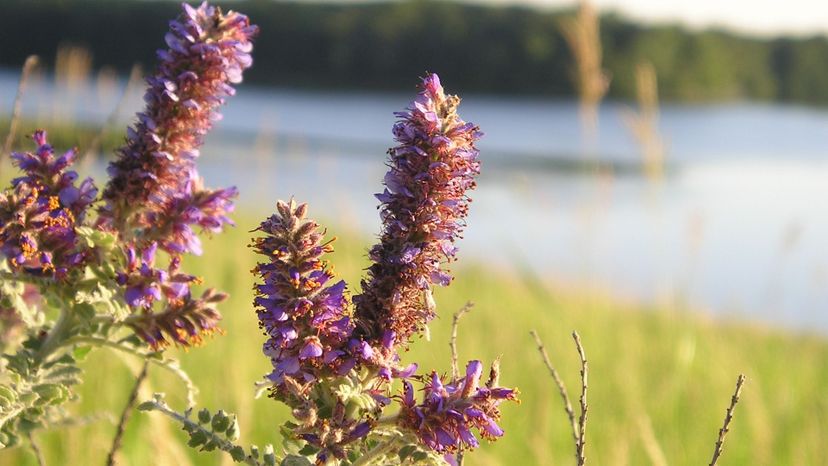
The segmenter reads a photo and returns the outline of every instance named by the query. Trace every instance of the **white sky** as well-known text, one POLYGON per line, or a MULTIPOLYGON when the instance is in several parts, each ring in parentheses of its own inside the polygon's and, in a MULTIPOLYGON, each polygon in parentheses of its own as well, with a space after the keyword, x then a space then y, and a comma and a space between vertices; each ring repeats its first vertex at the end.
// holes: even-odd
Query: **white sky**
MULTIPOLYGON (((828 33, 828 0, 591 0, 603 11, 614 10, 629 18, 660 22, 679 22, 693 27, 722 26, 740 31, 763 35, 828 33)), ((575 0, 464 0, 468 2, 490 4, 519 4, 553 8, 576 5, 575 0)))

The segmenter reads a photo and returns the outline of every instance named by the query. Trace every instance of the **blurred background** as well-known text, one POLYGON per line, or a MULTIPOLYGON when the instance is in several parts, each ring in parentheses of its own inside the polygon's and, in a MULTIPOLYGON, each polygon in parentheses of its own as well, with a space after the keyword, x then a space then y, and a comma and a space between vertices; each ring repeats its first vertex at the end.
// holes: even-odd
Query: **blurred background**
MULTIPOLYGON (((412 354, 427 362, 420 366, 447 369, 448 316, 468 299, 478 303, 461 328, 461 358, 503 356, 506 380, 522 388, 524 406, 506 409, 507 438, 467 458, 468 464, 494 464, 523 457, 523 464, 570 464, 572 455, 567 423, 551 381, 536 376, 543 369, 527 332, 538 328, 566 380, 577 384, 577 360, 568 333, 577 328, 592 359, 592 438, 587 454, 595 464, 698 464, 708 458, 737 373, 748 374, 745 401, 727 450, 728 464, 828 464, 828 252, 828 5, 811 0, 778 3, 650 0, 604 1, 526 0, 332 2, 248 0, 218 3, 246 14, 261 28, 251 69, 203 149, 199 167, 209 186, 239 186, 238 229, 207 242, 204 256, 194 262, 209 283, 231 291, 234 297, 224 309, 227 335, 180 357, 202 387, 202 402, 240 412, 249 439, 271 442, 283 413, 268 400, 251 401, 252 383, 266 371, 250 301, 248 233, 278 200, 296 196, 341 239, 336 265, 354 291, 366 262, 364 252, 380 229, 374 193, 380 191, 395 112, 409 103, 424 72, 439 72, 447 92, 462 95, 461 117, 480 125, 483 168, 460 252, 456 284, 438 294, 443 317, 435 323, 431 342, 417 342, 412 354), (233 374, 225 387, 214 387, 215 375, 233 374)), ((177 1, 4 0, 0 24, 0 123, 4 136, 16 109, 19 117, 6 147, 29 148, 24 135, 45 126, 57 148, 77 146, 85 153, 80 170, 97 175, 101 187, 106 165, 142 102, 143 76, 151 72, 169 20, 180 12, 177 1), (20 93, 21 69, 27 75, 20 93)), ((219 455, 189 456, 166 440, 170 427, 140 414, 131 427, 123 464, 222 464, 219 455), (161 446, 148 453, 146 441, 161 446)), ((106 450, 110 426, 105 420, 43 437, 54 464, 87 464, 106 450)), ((128 389, 130 364, 102 359, 90 371, 110 371, 108 382, 87 382, 85 406, 120 405, 128 389)), ((32 461, 24 450, 0 455, 23 464, 32 461)), ((11 176, 8 160, 1 160, 2 177, 11 176)))

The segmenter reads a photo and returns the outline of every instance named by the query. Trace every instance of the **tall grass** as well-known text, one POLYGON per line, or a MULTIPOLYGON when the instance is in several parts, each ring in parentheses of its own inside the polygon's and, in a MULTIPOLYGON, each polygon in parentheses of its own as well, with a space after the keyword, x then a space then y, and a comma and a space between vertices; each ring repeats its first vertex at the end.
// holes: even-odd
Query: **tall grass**
POLYGON ((597 131, 598 115, 598 106, 609 89, 610 77, 602 68, 603 53, 600 36, 600 19, 597 11, 589 0, 580 0, 578 10, 574 16, 562 19, 559 24, 559 28, 569 47, 575 63, 575 68, 572 72, 572 79, 578 92, 582 122, 589 138, 594 137, 597 131))
MULTIPOLYGON (((568 387, 578 387, 580 362, 573 353, 570 332, 578 329, 590 358, 590 421, 586 455, 591 464, 644 464, 699 465, 708 461, 738 371, 746 373, 748 380, 721 464, 781 465, 820 464, 828 455, 828 365, 828 342, 821 338, 787 333, 736 322, 714 322, 700 315, 622 303, 600 290, 559 289, 539 277, 472 264, 460 267, 454 285, 436 294, 440 318, 432 324, 431 343, 415 342, 410 359, 450 372, 449 346, 452 314, 471 298, 477 305, 460 323, 458 347, 461 364, 472 354, 489 361, 502 355, 503 384, 521 388, 522 405, 504 407, 505 438, 466 457, 466 465, 529 464, 573 464, 571 427, 561 408, 556 386, 548 375, 527 331, 537 328, 568 387), (444 343, 444 351, 434 350, 444 343)), ((261 444, 278 439, 278 427, 288 413, 270 399, 253 400, 253 385, 270 367, 260 351, 263 338, 250 304, 252 297, 250 270, 256 260, 245 247, 249 230, 258 222, 247 214, 235 230, 205 243, 205 255, 194 262, 207 281, 231 292, 231 299, 223 306, 225 335, 207 341, 204 347, 176 355, 201 389, 199 404, 233 410, 240 415, 243 441, 261 444)), ((122 459, 123 465, 228 465, 230 460, 217 453, 198 454, 183 448, 181 432, 161 416, 136 412, 127 428, 122 459)), ((88 373, 77 410, 87 412, 121 409, 140 368, 139 362, 100 350, 84 364, 88 373)), ((96 465, 105 455, 113 436, 114 422, 105 417, 38 436, 48 464, 96 465)), ((332 260, 341 276, 355 284, 367 262, 364 251, 369 242, 346 232, 332 260)), ((149 386, 138 397, 145 400, 154 391, 169 391, 171 403, 183 408, 183 391, 175 379, 152 367, 149 386)), ((33 458, 25 448, 0 452, 0 464, 35 465, 33 458)))

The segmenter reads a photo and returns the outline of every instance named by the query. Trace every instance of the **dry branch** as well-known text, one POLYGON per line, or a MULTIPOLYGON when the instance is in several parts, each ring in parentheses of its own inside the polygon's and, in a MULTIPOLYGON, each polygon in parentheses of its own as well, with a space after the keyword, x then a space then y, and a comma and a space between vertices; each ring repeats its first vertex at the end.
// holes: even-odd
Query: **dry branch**
POLYGON ((709 466, 716 466, 723 451, 724 442, 727 434, 729 431, 729 427, 732 420, 735 408, 740 398, 742 388, 746 378, 743 374, 740 374, 737 379, 735 390, 731 398, 730 406, 727 409, 722 428, 719 430, 719 434, 715 446, 714 453, 709 466))
POLYGON ((107 466, 113 466, 116 464, 115 457, 117 453, 121 448, 126 425, 135 406, 140 388, 148 373, 149 361, 145 359, 141 371, 137 377, 134 385, 127 402, 121 414, 112 445, 107 457, 107 466))
POLYGON ((576 417, 571 401, 564 383, 551 362, 542 341, 536 331, 533 330, 529 332, 533 337, 537 345, 540 354, 555 383, 564 402, 564 407, 572 428, 572 432, 575 445, 575 454, 578 466, 582 466, 586 464, 585 453, 587 412, 588 408, 587 399, 588 377, 588 367, 586 357, 579 335, 575 332, 571 333, 574 339, 581 363, 581 384, 580 407, 580 417, 576 417))
POLYGON ((588 378, 588 366, 586 356, 581 341, 580 337, 577 332, 573 331, 572 336, 575 342, 581 362, 581 369, 580 373, 581 377, 580 415, 579 422, 579 437, 576 450, 577 461, 578 466, 583 466, 586 462, 585 455, 586 433, 586 429, 588 406, 587 400, 588 378))
POLYGON ((533 330, 529 332, 533 336, 544 363, 558 388, 559 392, 564 403, 564 408, 571 425, 573 437, 576 447, 579 440, 578 423, 567 390, 563 381, 558 373, 552 364, 544 345, 537 332, 533 330))
POLYGON ((468 301, 466 304, 453 314, 451 335, 449 345, 451 350, 452 372, 452 378, 456 380, 459 376, 458 359, 458 353, 456 344, 459 322, 462 316, 467 313, 470 312, 474 305, 473 301, 468 301))

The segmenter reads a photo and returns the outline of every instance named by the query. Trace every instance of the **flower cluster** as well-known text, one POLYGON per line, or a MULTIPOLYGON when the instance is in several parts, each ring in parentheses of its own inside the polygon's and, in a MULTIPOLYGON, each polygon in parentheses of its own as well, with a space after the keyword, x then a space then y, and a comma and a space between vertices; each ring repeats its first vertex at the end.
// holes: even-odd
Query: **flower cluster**
POLYGON ((470 200, 465 193, 475 187, 475 178, 479 173, 478 152, 473 143, 481 134, 476 126, 460 119, 456 112, 460 98, 445 95, 437 74, 432 74, 423 79, 421 92, 406 110, 396 114, 400 119, 392 130, 399 145, 389 150, 389 170, 384 179, 386 189, 376 197, 382 202, 381 211, 384 227, 379 243, 370 250, 372 264, 362 285, 363 293, 354 297, 358 322, 357 333, 375 346, 392 330, 397 343, 405 345, 412 335, 420 331, 435 315, 430 289, 432 285, 447 285, 452 278, 442 266, 456 255, 455 241, 461 235, 470 200))
MULTIPOLYGON (((252 37, 257 31, 243 14, 222 11, 205 3, 197 8, 184 4, 182 16, 171 22, 166 41, 170 49, 159 51, 160 64, 154 75, 147 79, 146 108, 127 132, 126 143, 109 169, 110 178, 96 216, 88 214, 99 193, 90 179, 80 182, 77 173, 70 170, 78 152, 73 149, 59 156, 48 143, 45 131, 34 132, 35 151, 11 154, 22 175, 0 194, 0 348, 4 353, 0 376, 0 449, 15 445, 35 428, 47 427, 66 416, 63 404, 76 398, 73 392, 82 372, 77 366, 77 347, 113 347, 167 367, 187 381, 189 402, 194 389, 173 361, 160 354, 169 345, 192 346, 217 330, 221 317, 216 308, 227 296, 212 289, 193 295, 197 278, 182 271, 183 254, 202 252, 196 230, 218 232, 228 223, 237 189, 206 189, 194 165, 205 135, 220 116, 216 111, 251 64, 252 37)), ((346 419, 334 441, 344 442, 354 438, 355 422, 346 419)), ((225 416, 221 430, 229 439, 237 435, 225 416)))
POLYGON ((369 251, 373 262, 350 311, 343 280, 335 282, 322 256, 332 250, 316 222, 306 219, 307 205, 278 201, 277 212, 257 229, 266 236, 254 239, 253 248, 268 259, 253 270, 262 280, 256 287, 255 304, 260 324, 268 337, 263 350, 273 363, 271 396, 289 405, 298 424, 290 424, 291 435, 306 442, 320 464, 332 464, 328 460, 357 457, 366 450, 357 440, 370 437, 378 429, 380 412, 396 398, 402 409, 389 425, 438 455, 478 446, 472 430, 477 429, 484 438, 497 438, 503 433, 497 424, 500 402, 516 399, 516 391, 498 387, 496 368, 485 386, 479 386, 482 366, 478 360, 468 364, 466 377, 445 384, 434 372, 430 378, 414 375, 418 364, 402 365, 399 350, 436 315, 430 293, 433 284, 447 285, 451 278, 442 266, 456 255, 454 243, 462 232, 470 200, 465 193, 474 188, 479 166, 474 142, 480 134, 476 126, 463 122, 456 113, 459 98, 445 95, 436 74, 423 79, 422 90, 406 111, 398 114, 400 118, 393 131, 400 145, 390 150, 390 170, 385 179, 386 190, 379 196, 384 227, 380 243, 369 251), (412 381, 426 380, 424 401, 415 402, 412 381), (392 398, 392 379, 403 380, 404 393, 392 398))
POLYGON ((104 226, 123 231, 139 230, 146 239, 160 242, 161 247, 172 254, 200 253, 200 243, 193 230, 194 225, 214 232, 230 221, 225 216, 233 206, 231 200, 236 194, 235 188, 212 191, 204 188, 194 165, 204 136, 220 116, 217 110, 226 97, 234 94, 233 84, 241 81, 243 70, 251 65, 252 37, 258 32, 245 15, 233 12, 224 15, 221 10, 205 3, 195 9, 184 3, 184 12, 178 20, 172 21, 166 39, 168 49, 159 51, 160 64, 155 74, 147 79, 149 87, 145 95, 146 109, 137 115, 137 123, 129 129, 126 145, 119 150, 120 156, 109 168, 111 179, 103 194, 106 204, 101 213, 104 226))
POLYGON ((156 350, 162 349, 173 343, 185 347, 196 345, 200 343, 205 335, 209 335, 219 330, 217 326, 221 316, 214 306, 226 299, 228 295, 208 288, 199 299, 193 298, 188 292, 182 298, 168 301, 165 309, 158 312, 151 312, 146 310, 128 319, 126 323, 135 333, 139 337, 156 350))
POLYGON ((17 167, 26 174, 12 181, 12 189, 0 194, 0 248, 13 270, 23 270, 28 273, 64 279, 71 271, 81 269, 88 252, 77 241, 77 227, 82 224, 87 210, 96 197, 97 191, 90 178, 77 185, 78 173, 68 170, 76 156, 76 151, 71 149, 58 157, 48 142, 46 131, 36 131, 32 137, 37 147, 35 152, 13 153, 12 158, 17 167))
POLYGON ((170 300, 180 300, 189 294, 189 284, 195 281, 196 277, 176 272, 180 261, 174 260, 171 264, 170 270, 155 269, 154 265, 157 248, 157 243, 152 243, 139 252, 134 246, 127 246, 125 253, 126 270, 117 272, 116 281, 125 289, 124 294, 125 301, 130 307, 150 309, 155 301, 159 301, 165 297, 170 300))
POLYGON ((126 268, 116 273, 116 281, 124 289, 124 300, 128 306, 134 310, 134 315, 127 319, 127 325, 143 340, 155 349, 161 349, 173 343, 183 346, 191 346, 200 342, 203 336, 215 332, 221 316, 214 306, 227 298, 226 294, 207 289, 199 300, 192 297, 190 286, 199 280, 194 276, 180 272, 180 257, 173 257, 166 269, 155 268, 155 261, 158 244, 152 243, 139 251, 133 246, 126 247, 125 256, 126 268), (160 310, 153 309, 156 304, 163 306, 160 310))
POLYGON ((402 410, 398 421, 401 426, 416 433, 421 442, 437 452, 447 453, 468 448, 475 448, 480 444, 470 429, 475 428, 483 438, 492 439, 502 436, 504 432, 497 424, 500 414, 498 406, 504 400, 516 400, 516 390, 497 387, 498 370, 496 365, 492 366, 489 378, 485 386, 479 386, 483 368, 481 361, 470 361, 467 366, 465 377, 445 384, 435 371, 431 373, 430 380, 426 383, 422 402, 416 403, 414 396, 414 389, 410 382, 406 381, 402 401, 402 410))
MULTIPOLYGON (((353 330, 344 281, 336 281, 322 257, 333 250, 331 241, 326 241, 316 222, 306 218, 307 205, 291 202, 277 202, 277 213, 266 220, 256 229, 265 235, 255 238, 252 245, 256 252, 266 257, 267 261, 258 264, 254 270, 261 280, 256 286, 255 304, 260 325, 268 337, 262 350, 272 361, 273 370, 268 377, 272 383, 271 397, 289 404, 298 423, 291 433, 317 449, 317 459, 324 464, 330 458, 345 458, 346 446, 363 437, 371 430, 372 424, 355 411, 342 387, 354 382, 354 378, 344 377, 353 371, 359 359, 369 357, 371 349, 368 345, 351 339, 353 330)), ((367 390, 357 389, 347 390, 369 398, 363 406, 370 411, 389 402, 375 386, 367 390)))
POLYGON ((254 271, 262 281, 256 288, 257 294, 255 301, 260 324, 268 336, 263 350, 272 360, 274 369, 269 378, 273 382, 277 398, 286 401, 290 400, 287 380, 303 385, 329 375, 344 375, 355 366, 356 361, 347 350, 353 327, 345 295, 346 285, 343 280, 332 283, 333 275, 321 257, 332 250, 331 242, 324 242, 324 236, 314 221, 305 219, 307 204, 287 203, 280 201, 277 206, 278 212, 263 222, 257 229, 267 236, 254 239, 253 246, 256 252, 267 257, 268 261, 257 265, 254 271))
POLYGON ((14 153, 11 158, 24 175, 13 180, 11 188, 0 193, 0 250, 14 277, 22 273, 55 280, 61 299, 85 303, 93 308, 108 296, 119 300, 111 314, 156 349, 172 342, 187 346, 214 330, 220 317, 214 306, 226 296, 210 289, 200 298, 192 297, 190 287, 197 279, 180 271, 182 253, 201 253, 201 246, 195 230, 217 232, 231 222, 228 216, 238 191, 234 188, 213 190, 205 188, 195 166, 198 150, 213 122, 221 117, 216 110, 234 90, 230 85, 241 81, 242 71, 251 65, 251 40, 257 30, 244 15, 233 12, 226 13, 205 3, 195 9, 184 3, 181 17, 171 22, 166 41, 170 49, 159 51, 160 64, 155 74, 147 79, 146 108, 128 131, 126 145, 119 150, 120 157, 110 165, 110 179, 102 197, 105 202, 96 219, 87 220, 87 214, 98 193, 91 179, 79 182, 77 173, 69 169, 78 154, 74 149, 58 156, 48 142, 44 131, 34 132, 35 152, 14 153), (168 252, 170 257, 167 267, 155 267, 156 250, 168 252), (91 290, 82 289, 82 278, 94 276, 102 280, 91 290))

